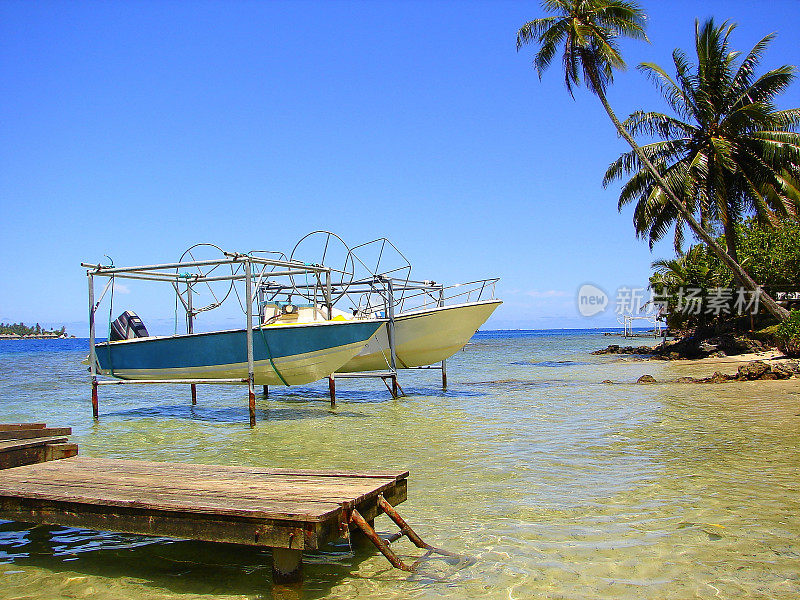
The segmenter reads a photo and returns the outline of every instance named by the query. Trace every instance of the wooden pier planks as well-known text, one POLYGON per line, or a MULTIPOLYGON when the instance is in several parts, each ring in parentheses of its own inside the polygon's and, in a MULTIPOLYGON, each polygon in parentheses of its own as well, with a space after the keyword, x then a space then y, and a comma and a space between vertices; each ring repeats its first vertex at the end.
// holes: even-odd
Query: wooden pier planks
POLYGON ((214 541, 223 541, 301 550, 318 548, 325 543, 341 537, 343 512, 356 507, 368 520, 378 515, 377 497, 380 493, 393 505, 406 500, 406 471, 362 472, 326 472, 306 470, 198 465, 76 457, 70 459, 24 466, 5 471, 0 479, 0 517, 23 521, 79 526, 95 529, 214 541))
POLYGON ((68 443, 67 436, 71 434, 71 428, 49 428, 43 423, 20 423, 16 424, 0 424, 0 470, 36 463, 66 458, 77 455, 78 449, 76 444, 68 443))

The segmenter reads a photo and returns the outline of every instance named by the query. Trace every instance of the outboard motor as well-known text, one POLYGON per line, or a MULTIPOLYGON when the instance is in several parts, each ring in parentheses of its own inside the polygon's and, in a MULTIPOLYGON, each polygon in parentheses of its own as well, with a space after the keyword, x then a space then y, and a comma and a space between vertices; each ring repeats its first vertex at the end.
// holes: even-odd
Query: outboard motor
POLYGON ((125 311, 111 324, 110 341, 115 341, 145 337, 149 337, 149 334, 141 319, 133 311, 125 311))

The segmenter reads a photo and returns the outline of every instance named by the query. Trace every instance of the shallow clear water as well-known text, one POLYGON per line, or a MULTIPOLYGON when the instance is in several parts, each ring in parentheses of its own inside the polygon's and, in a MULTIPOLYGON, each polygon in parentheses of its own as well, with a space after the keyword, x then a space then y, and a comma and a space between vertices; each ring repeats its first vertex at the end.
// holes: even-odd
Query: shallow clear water
MULTIPOLYGON (((644 372, 663 380, 698 373, 698 367, 662 362, 626 362, 588 352, 616 341, 597 334, 558 332, 483 332, 447 363, 451 387, 442 393, 436 371, 401 373, 407 397, 393 401, 379 382, 340 381, 337 408, 328 408, 325 385, 272 390, 269 400, 259 400, 258 427, 247 428, 246 396, 240 388, 199 387, 199 406, 192 408, 185 386, 101 388, 101 421, 92 423, 84 359, 88 346, 84 340, 0 342, 0 422, 33 421, 72 426, 82 455, 209 463, 324 468, 404 468, 410 470, 409 499, 399 509, 427 542, 475 558, 470 565, 430 559, 413 575, 393 570, 380 555, 339 545, 307 557, 302 598, 797 598, 800 594, 800 391, 797 380, 698 385, 686 384, 634 385, 644 372)), ((235 598, 284 597, 269 584, 269 552, 233 545, 166 540, 57 527, 35 527, 0 521, 0 598, 235 598)), ((406 557, 420 555, 406 540, 397 546, 406 557)), ((388 519, 380 517, 376 526, 389 532, 388 519)))

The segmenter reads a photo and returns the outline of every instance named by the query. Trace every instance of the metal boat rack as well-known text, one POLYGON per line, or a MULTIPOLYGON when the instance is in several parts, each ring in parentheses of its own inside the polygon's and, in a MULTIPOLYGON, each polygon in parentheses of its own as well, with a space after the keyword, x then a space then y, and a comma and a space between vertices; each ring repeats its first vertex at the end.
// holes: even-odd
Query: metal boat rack
POLYGON ((266 278, 291 277, 297 275, 312 276, 322 291, 324 309, 331 316, 333 303, 331 293, 332 269, 319 265, 306 264, 299 261, 270 259, 246 254, 224 252, 215 246, 224 256, 220 259, 180 261, 172 263, 127 267, 82 263, 87 270, 89 298, 89 323, 90 345, 89 366, 92 388, 92 409, 95 420, 99 415, 98 387, 102 385, 146 384, 190 384, 193 405, 197 403, 196 384, 230 385, 247 384, 249 393, 249 417, 251 426, 255 425, 254 356, 253 347, 253 320, 254 288, 258 288, 266 278), (219 306, 225 299, 237 281, 245 281, 245 301, 243 305, 246 321, 248 377, 241 379, 111 380, 99 379, 95 344, 96 336, 96 314, 102 300, 117 278, 168 283, 173 287, 185 310, 187 333, 193 333, 194 317, 201 312, 219 306), (207 284, 210 291, 212 282, 231 282, 226 296, 221 300, 211 291, 214 301, 206 306, 197 307, 193 305, 196 285, 207 284), (106 277, 108 281, 96 301, 94 281, 96 277, 106 277), (213 274, 221 266, 226 274, 213 274))
MULTIPOLYGON (((486 294, 495 297, 495 286, 500 278, 490 278, 446 286, 431 280, 414 280, 410 278, 412 265, 403 253, 387 238, 382 237, 351 247, 335 233, 319 229, 306 235, 297 242, 289 256, 290 260, 301 254, 306 257, 316 251, 319 265, 338 259, 339 263, 334 271, 336 278, 327 297, 318 282, 302 282, 291 276, 289 285, 269 280, 264 281, 257 289, 259 307, 282 299, 286 302, 292 302, 292 297, 296 295, 317 305, 330 297, 335 307, 350 302, 348 309, 356 318, 378 317, 387 319, 388 356, 386 362, 386 370, 351 373, 334 373, 329 378, 330 405, 335 405, 335 379, 380 378, 394 398, 405 394, 398 383, 395 320, 398 313, 444 305, 457 299, 467 302, 485 299, 486 294)), ((447 367, 445 359, 440 364, 404 368, 422 370, 437 370, 441 372, 442 389, 447 389, 447 367)))
MULTIPOLYGON (((398 381, 398 361, 396 349, 395 322, 396 314, 421 309, 445 306, 447 302, 470 302, 495 297, 495 288, 498 278, 486 279, 446 286, 431 280, 414 280, 410 278, 412 264, 387 238, 380 238, 350 248, 337 234, 326 231, 314 231, 299 240, 289 256, 279 251, 254 250, 247 253, 227 252, 212 244, 196 244, 183 253, 179 262, 131 267, 82 263, 87 270, 89 293, 90 359, 93 417, 98 418, 98 387, 102 385, 165 383, 191 385, 192 405, 197 403, 197 384, 248 385, 250 424, 255 425, 253 338, 253 318, 257 316, 259 324, 265 322, 265 308, 269 303, 280 302, 292 303, 294 298, 302 298, 325 319, 331 319, 342 305, 357 318, 381 318, 387 320, 388 355, 385 369, 365 372, 335 373, 328 377, 331 407, 336 403, 336 379, 380 378, 394 398, 405 394, 398 381), (170 283, 185 313, 186 333, 194 333, 194 319, 199 313, 219 307, 235 289, 246 318, 248 378, 237 379, 106 380, 99 377, 95 348, 97 311, 104 297, 117 278, 170 283), (109 280, 96 301, 94 283, 96 277, 104 277, 109 280), (302 252, 306 260, 315 246, 318 253, 317 262, 307 262, 298 258, 302 252), (195 255, 203 250, 222 257, 198 260, 195 255), (244 303, 235 285, 240 281, 245 281, 244 303), (209 300, 200 306, 198 288, 202 291, 204 287, 209 300), (223 285, 221 292, 215 295, 212 285, 223 285), (324 265, 338 261, 337 268, 324 265)), ((445 359, 438 364, 402 368, 441 371, 442 389, 447 389, 447 366, 445 359)), ((268 397, 268 385, 263 385, 264 396, 268 397)))

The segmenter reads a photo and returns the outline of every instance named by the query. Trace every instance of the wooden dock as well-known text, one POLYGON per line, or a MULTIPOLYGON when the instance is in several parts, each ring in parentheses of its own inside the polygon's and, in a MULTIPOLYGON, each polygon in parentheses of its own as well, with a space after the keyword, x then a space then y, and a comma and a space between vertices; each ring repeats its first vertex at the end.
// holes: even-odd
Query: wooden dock
MULTIPOLYGON (((319 549, 327 543, 348 535, 351 529, 360 528, 370 535, 374 518, 386 511, 394 521, 392 506, 406 500, 408 471, 349 472, 204 465, 104 459, 74 456, 60 460, 36 461, 55 457, 53 443, 67 455, 74 449, 67 448, 53 429, 37 423, 35 427, 7 426, 0 433, 12 432, 4 442, 18 445, 8 452, 44 448, 18 467, 0 453, 0 465, 11 466, 0 474, 0 518, 26 522, 82 527, 88 529, 210 541, 230 542, 273 548, 273 576, 277 582, 298 581, 301 573, 303 551, 319 549), (36 429, 47 437, 34 438, 36 429), (10 435, 21 436, 11 442, 10 435)), ((389 549, 372 540, 391 561, 393 555, 389 549)))

